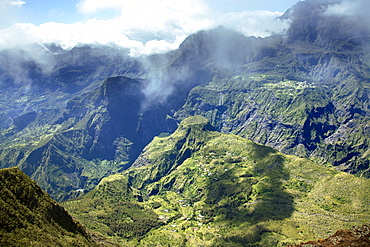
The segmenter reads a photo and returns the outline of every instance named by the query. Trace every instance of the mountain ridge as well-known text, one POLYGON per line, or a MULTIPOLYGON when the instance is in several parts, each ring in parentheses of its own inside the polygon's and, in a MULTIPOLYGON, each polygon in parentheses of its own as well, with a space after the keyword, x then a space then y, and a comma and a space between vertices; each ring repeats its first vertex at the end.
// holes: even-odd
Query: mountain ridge
POLYGON ((0 204, 1 202, 0 244, 5 246, 17 246, 29 244, 34 245, 54 244, 60 246, 100 246, 87 231, 87 229, 78 222, 62 207, 53 200, 33 181, 21 171, 17 168, 0 169, 1 187, 0 204))

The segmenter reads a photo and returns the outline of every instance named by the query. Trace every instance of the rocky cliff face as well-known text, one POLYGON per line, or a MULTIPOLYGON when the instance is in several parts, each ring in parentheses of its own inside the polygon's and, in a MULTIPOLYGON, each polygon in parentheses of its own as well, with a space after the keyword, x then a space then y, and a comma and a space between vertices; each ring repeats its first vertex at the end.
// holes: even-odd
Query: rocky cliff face
POLYGON ((328 238, 324 239, 320 239, 317 241, 309 241, 305 243, 301 243, 296 245, 289 245, 288 247, 311 246, 315 247, 334 246, 343 247, 348 246, 361 247, 370 245, 370 229, 369 225, 364 225, 360 226, 355 226, 348 230, 339 230, 333 235, 328 238))
POLYGON ((245 53, 246 58, 241 65, 236 65, 231 76, 217 71, 210 82, 193 89, 190 93, 185 104, 176 114, 180 119, 197 113, 207 117, 217 129, 227 133, 235 133, 260 143, 266 144, 286 153, 309 157, 323 163, 330 163, 348 172, 368 176, 369 162, 367 157, 368 141, 364 137, 369 135, 369 70, 368 62, 369 30, 363 26, 360 20, 327 14, 328 7, 337 1, 306 1, 297 4, 282 17, 293 19, 285 38, 271 37, 267 39, 270 43, 261 48, 257 54, 252 58, 245 53), (307 12, 307 8, 313 11, 307 12))

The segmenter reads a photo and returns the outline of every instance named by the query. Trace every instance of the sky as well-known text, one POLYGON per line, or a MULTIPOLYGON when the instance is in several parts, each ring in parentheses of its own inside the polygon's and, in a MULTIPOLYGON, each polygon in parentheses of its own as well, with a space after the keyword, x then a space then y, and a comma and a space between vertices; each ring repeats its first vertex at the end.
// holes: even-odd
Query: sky
POLYGON ((167 52, 172 49, 176 49, 187 36, 200 30, 214 28, 220 25, 234 29, 248 36, 257 36, 264 37, 283 30, 287 28, 290 24, 275 18, 284 13, 289 8, 299 0, 182 0, 32 0, 0 0, 0 49, 22 47, 31 43, 58 43, 67 49, 79 44, 95 44, 116 45, 130 49, 132 55, 136 55, 167 52))

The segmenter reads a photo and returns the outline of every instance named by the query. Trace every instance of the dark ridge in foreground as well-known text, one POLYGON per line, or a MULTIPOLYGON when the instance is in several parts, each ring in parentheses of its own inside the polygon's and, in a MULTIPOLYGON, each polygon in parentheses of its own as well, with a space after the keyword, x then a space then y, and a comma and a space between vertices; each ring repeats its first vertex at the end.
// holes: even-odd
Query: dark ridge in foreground
POLYGON ((62 207, 57 203, 32 180, 17 168, 0 169, 0 242, 0 246, 97 246, 101 246, 105 244, 98 244, 88 232, 84 226, 77 221, 62 207))

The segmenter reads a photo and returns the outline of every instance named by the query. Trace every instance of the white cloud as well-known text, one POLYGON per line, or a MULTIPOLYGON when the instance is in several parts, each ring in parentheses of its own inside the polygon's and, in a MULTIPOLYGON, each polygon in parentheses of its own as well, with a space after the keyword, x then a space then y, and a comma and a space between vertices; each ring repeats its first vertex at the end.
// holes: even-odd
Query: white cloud
POLYGON ((200 0, 137 0, 133 1, 129 0, 109 0, 105 1, 93 0, 83 0, 78 4, 78 8, 82 13, 91 14, 102 10, 111 9, 120 10, 120 17, 116 18, 115 23, 119 29, 129 36, 147 41, 152 38, 162 38, 175 40, 178 35, 188 34, 201 29, 209 27, 209 16, 211 11, 207 5, 200 0), (154 37, 147 37, 149 32, 154 37))
POLYGON ((265 37, 270 35, 273 33, 277 33, 281 32, 285 30, 289 27, 290 21, 276 19, 284 13, 277 12, 263 11, 245 11, 243 12, 235 12, 227 13, 219 17, 217 21, 220 25, 224 25, 225 27, 233 29, 246 35, 247 36, 265 37))
POLYGON ((76 7, 80 12, 89 15, 109 9, 119 10, 120 16, 106 20, 91 19, 87 21, 68 24, 50 22, 36 26, 32 24, 16 24, 6 29, 0 30, 0 49, 11 46, 15 47, 27 42, 58 43, 66 48, 70 48, 78 44, 109 44, 122 46, 130 49, 132 55, 156 53, 162 53, 176 48, 187 36, 200 30, 214 28, 220 25, 237 30, 248 36, 267 36, 274 32, 279 32, 287 27, 287 23, 274 19, 282 14, 278 12, 260 11, 224 13, 215 12, 202 0, 103 0, 81 0, 76 7))
POLYGON ((118 45, 130 48, 139 46, 141 42, 130 40, 124 35, 114 30, 114 25, 110 25, 109 21, 99 21, 95 19, 92 19, 85 22, 79 22, 72 24, 67 24, 50 22, 36 26, 32 24, 28 24, 20 23, 12 26, 6 29, 0 30, 0 48, 10 47, 15 48, 23 44, 30 43, 51 43, 53 42, 61 44, 65 48, 71 48, 79 44, 92 44, 96 43, 103 44, 107 44, 114 43, 118 45), (14 42, 9 43, 10 39, 14 42))
POLYGON ((26 4, 26 2, 19 0, 9 0, 5 2, 8 3, 10 5, 19 7, 25 4, 26 4))

